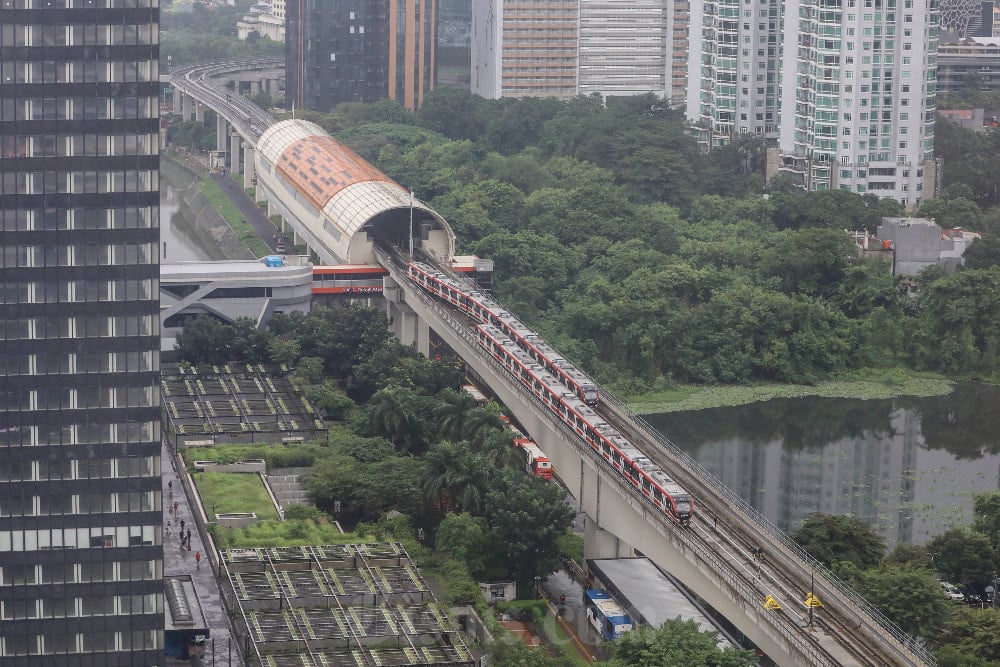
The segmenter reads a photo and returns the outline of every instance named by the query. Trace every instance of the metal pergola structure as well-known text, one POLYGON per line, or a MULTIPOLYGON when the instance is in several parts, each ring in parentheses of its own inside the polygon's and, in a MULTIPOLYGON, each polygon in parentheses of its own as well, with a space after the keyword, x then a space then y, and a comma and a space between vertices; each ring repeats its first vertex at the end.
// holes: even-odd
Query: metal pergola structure
POLYGON ((471 666, 477 662, 400 543, 379 543, 229 550, 221 553, 221 573, 229 585, 223 588, 227 604, 236 617, 249 665, 275 667, 410 665, 471 666))
POLYGON ((176 445, 182 441, 211 439, 223 442, 253 442, 283 440, 306 440, 325 436, 326 426, 307 399, 300 395, 286 378, 275 376, 263 364, 227 364, 219 366, 164 366, 161 373, 161 396, 168 429, 176 445))

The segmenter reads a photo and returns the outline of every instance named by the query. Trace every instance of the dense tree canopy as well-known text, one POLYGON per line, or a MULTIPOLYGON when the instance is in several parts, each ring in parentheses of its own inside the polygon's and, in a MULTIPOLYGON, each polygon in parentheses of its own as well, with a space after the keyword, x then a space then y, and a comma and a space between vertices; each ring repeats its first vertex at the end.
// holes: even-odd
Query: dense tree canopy
POLYGON ((877 535, 860 519, 843 515, 815 514, 805 520, 802 526, 792 534, 793 539, 816 559, 828 566, 838 562, 850 563, 863 570, 870 568, 881 562, 885 549, 885 542, 877 535))
POLYGON ((730 647, 724 649, 717 646, 717 633, 702 630, 694 620, 684 621, 678 618, 665 622, 655 630, 645 629, 627 633, 607 645, 613 658, 606 662, 594 663, 600 667, 663 667, 667 665, 682 665, 690 667, 750 667, 758 662, 753 651, 741 650, 730 647))

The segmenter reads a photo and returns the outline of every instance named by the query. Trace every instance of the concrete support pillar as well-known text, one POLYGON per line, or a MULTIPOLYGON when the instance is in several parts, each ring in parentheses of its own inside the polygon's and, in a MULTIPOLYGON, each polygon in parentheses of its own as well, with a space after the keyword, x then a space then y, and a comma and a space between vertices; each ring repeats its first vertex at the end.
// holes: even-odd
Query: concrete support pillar
POLYGON ((180 110, 181 116, 184 121, 188 121, 192 120, 192 106, 195 102, 193 98, 181 92, 180 105, 180 110))
POLYGON ((195 120, 201 123, 204 123, 204 116, 205 106, 195 100, 194 104, 194 108, 195 120))
POLYGON ((416 315, 415 330, 415 345, 418 352, 429 358, 430 356, 430 327, 424 319, 416 315))
POLYGON ((597 526, 596 522, 587 515, 585 523, 584 540, 584 553, 585 559, 622 558, 634 557, 635 553, 633 548, 608 531, 597 526))
POLYGON ((216 124, 216 150, 219 152, 223 152, 227 150, 226 142, 228 135, 227 123, 225 119, 222 115, 217 115, 216 124))
POLYGON ((256 187, 254 183, 255 171, 254 157, 255 149, 248 144, 244 144, 244 187, 254 187, 254 195, 256 199, 256 187))
POLYGON ((253 97, 257 95, 261 92, 261 82, 258 80, 250 80, 250 96, 253 97))
POLYGON ((235 131, 230 134, 230 142, 229 159, 230 171, 233 173, 240 171, 240 148, 242 141, 240 135, 235 131))
POLYGON ((183 94, 176 86, 172 88, 172 108, 174 112, 180 114, 182 109, 183 99, 183 94))

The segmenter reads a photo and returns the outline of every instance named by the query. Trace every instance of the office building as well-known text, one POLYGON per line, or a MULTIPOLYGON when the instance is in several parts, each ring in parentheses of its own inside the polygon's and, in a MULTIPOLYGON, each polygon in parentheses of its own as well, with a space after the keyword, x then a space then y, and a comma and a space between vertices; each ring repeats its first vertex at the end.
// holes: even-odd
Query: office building
POLYGON ((956 94, 967 88, 977 89, 981 91, 993 91, 1000 90, 1000 37, 971 37, 961 39, 956 42, 940 45, 938 51, 938 78, 939 92, 945 94, 956 94))
POLYGON ((577 95, 577 60, 579 40, 580 10, 577 0, 472 0, 472 61, 471 84, 472 92, 489 99, 527 96, 569 98, 577 95))
POLYGON ((419 107, 425 94, 435 87, 436 0, 349 0, 334 3, 327 0, 285 0, 286 28, 286 106, 328 113, 342 102, 372 103, 386 98, 396 100, 412 111, 419 107))
POLYGON ((472 91, 487 98, 530 96, 567 98, 579 95, 599 94, 604 98, 652 94, 665 99, 673 106, 683 106, 687 87, 687 65, 689 0, 583 0, 579 2, 564 2, 560 0, 472 0, 472 91))
POLYGON ((156 0, 0 0, 0 319, 0 632, 0 664, 10 667, 33 665, 91 667, 159 665, 163 663, 162 522, 160 463, 158 249, 158 8, 156 0))
POLYGON ((937 0, 773 0, 750 5, 736 0, 713 0, 691 4, 691 45, 688 66, 690 80, 686 108, 688 119, 700 129, 700 139, 707 146, 721 146, 742 134, 759 135, 777 145, 769 176, 782 172, 792 173, 808 190, 841 189, 893 198, 910 207, 934 195, 936 171, 933 159, 933 134, 937 65, 938 17, 937 0))

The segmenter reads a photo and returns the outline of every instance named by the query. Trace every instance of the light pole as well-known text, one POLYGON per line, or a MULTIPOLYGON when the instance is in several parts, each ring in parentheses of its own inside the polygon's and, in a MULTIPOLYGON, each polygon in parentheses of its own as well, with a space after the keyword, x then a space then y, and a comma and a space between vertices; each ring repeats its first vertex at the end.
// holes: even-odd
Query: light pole
POLYGON ((409 210, 409 254, 412 260, 414 251, 414 241, 413 218, 414 214, 413 205, 414 194, 411 188, 410 193, 409 210))

